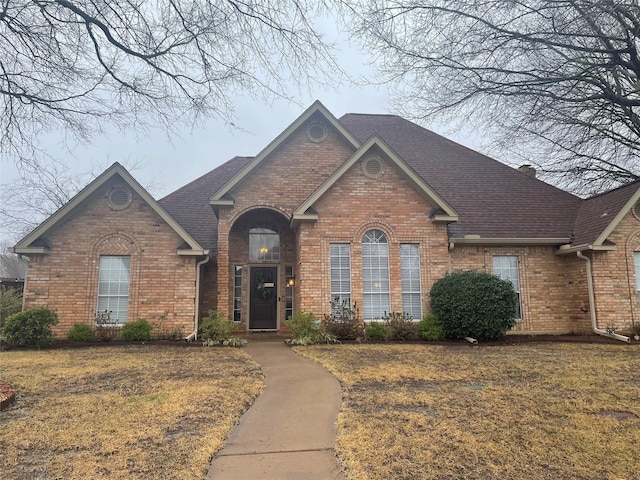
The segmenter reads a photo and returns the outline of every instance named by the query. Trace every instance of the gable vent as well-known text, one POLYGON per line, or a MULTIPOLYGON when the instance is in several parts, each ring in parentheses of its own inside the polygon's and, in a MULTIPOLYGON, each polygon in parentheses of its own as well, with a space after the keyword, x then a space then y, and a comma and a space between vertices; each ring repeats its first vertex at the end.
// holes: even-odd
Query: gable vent
POLYGON ((315 143, 320 143, 324 141, 327 137, 327 129, 323 124, 315 122, 316 123, 311 123, 308 127, 306 131, 307 138, 311 141, 315 143))
POLYGON ((384 164, 381 158, 375 156, 371 156, 364 161, 362 165, 363 172, 367 177, 372 178, 380 178, 384 173, 384 164))
POLYGON ((110 191, 107 198, 108 202, 110 208, 114 210, 121 210, 127 208, 130 204, 132 200, 131 192, 127 189, 121 187, 117 187, 110 191))
POLYGON ((632 212, 636 219, 640 220, 640 200, 636 202, 632 208, 632 212))

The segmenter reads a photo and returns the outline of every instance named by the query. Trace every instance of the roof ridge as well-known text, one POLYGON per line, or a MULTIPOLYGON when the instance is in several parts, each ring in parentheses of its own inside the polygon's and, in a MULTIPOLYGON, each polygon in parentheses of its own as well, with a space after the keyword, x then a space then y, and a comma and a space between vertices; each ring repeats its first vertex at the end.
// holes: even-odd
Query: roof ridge
POLYGON ((586 201, 598 198, 603 196, 631 186, 635 184, 640 184, 640 179, 636 180, 634 180, 627 183, 611 189, 606 191, 597 193, 589 197, 583 199, 583 201, 586 201))

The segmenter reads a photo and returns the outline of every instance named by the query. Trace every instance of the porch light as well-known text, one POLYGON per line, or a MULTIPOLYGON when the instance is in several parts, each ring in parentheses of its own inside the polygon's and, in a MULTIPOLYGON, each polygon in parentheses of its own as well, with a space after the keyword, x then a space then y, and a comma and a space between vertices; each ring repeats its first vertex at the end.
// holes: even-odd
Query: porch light
POLYGON ((292 276, 287 278, 286 286, 289 287, 293 287, 295 283, 295 277, 292 276))

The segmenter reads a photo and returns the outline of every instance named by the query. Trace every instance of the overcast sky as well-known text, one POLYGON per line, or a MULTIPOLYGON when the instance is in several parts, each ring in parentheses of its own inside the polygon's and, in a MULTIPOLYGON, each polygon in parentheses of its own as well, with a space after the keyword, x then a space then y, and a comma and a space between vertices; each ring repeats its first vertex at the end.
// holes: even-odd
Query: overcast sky
MULTIPOLYGON (((178 125, 171 136, 160 129, 145 134, 113 130, 95 138, 91 145, 71 145, 71 149, 64 145, 62 132, 48 136, 44 143, 47 153, 70 167, 74 173, 83 174, 92 170, 96 173, 117 161, 128 167, 137 166, 130 173, 145 186, 151 186, 150 191, 155 198, 159 199, 237 155, 244 156, 255 156, 316 100, 320 100, 337 118, 346 113, 392 113, 389 94, 386 87, 342 85, 315 89, 305 94, 296 94, 296 103, 285 100, 277 100, 271 103, 240 96, 233 99, 237 115, 234 128, 217 119, 209 119, 194 127, 178 125)), ((339 32, 330 32, 338 41, 338 60, 349 76, 355 80, 362 78, 374 78, 374 72, 367 66, 368 56, 339 32)), ((3 158, 1 165, 3 185, 16 176, 15 166, 3 158)), ((449 137, 473 148, 480 142, 472 136, 457 135, 449 137)), ((432 127, 441 134, 446 128, 432 127)))

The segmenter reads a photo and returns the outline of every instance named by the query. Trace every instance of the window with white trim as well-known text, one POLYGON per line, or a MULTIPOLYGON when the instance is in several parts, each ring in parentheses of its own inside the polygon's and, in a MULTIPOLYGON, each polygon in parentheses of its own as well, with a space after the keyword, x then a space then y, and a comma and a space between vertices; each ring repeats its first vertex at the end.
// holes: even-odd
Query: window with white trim
POLYGON ((636 282, 637 296, 639 304, 640 306, 640 251, 634 253, 635 270, 636 282))
POLYGON ((351 274, 350 263, 350 244, 346 243, 332 243, 330 246, 330 265, 331 301, 337 301, 338 304, 344 302, 351 306, 351 283, 350 278, 351 274))
POLYGON ((105 255, 100 256, 97 313, 108 311, 110 314, 111 321, 123 324, 127 322, 130 279, 130 256, 118 256, 105 255))
POLYGON ((520 294, 519 269, 519 260, 517 256, 493 256, 493 274, 504 280, 507 280, 511 282, 517 295, 516 316, 517 320, 522 318, 522 314, 520 294))
POLYGON ((412 316, 413 320, 420 320, 422 317, 422 302, 420 272, 419 244, 400 244, 400 250, 401 276, 402 292, 403 312, 412 316))
POLYGON ((242 319, 241 310, 242 312, 242 273, 243 269, 242 265, 235 265, 234 270, 234 280, 233 313, 233 322, 240 322, 242 319))
POLYGON ((370 321, 379 318, 390 312, 390 298, 389 289, 390 283, 389 276, 388 241, 386 236, 381 230, 370 230, 364 234, 362 241, 362 273, 363 293, 364 321, 370 321))

